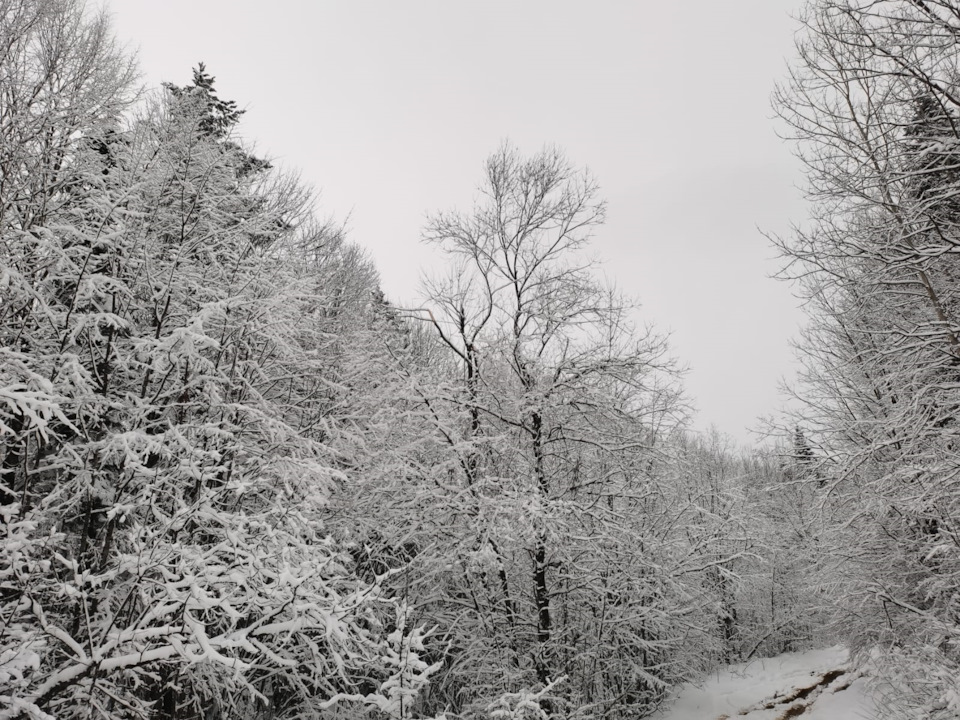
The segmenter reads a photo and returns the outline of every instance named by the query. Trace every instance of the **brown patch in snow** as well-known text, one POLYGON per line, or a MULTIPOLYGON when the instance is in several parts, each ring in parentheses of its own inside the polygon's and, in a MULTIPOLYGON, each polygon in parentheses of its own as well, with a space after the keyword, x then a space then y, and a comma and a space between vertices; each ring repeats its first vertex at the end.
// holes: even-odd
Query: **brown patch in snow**
MULTIPOLYGON (((841 669, 835 669, 822 674, 812 685, 795 689, 788 693, 775 695, 760 706, 752 706, 739 711, 738 716, 746 716, 760 707, 764 709, 773 710, 792 703, 796 703, 786 708, 783 713, 777 716, 776 720, 789 720, 803 714, 810 706, 819 692, 824 690, 839 678, 847 674, 849 670, 841 669)), ((832 692, 838 692, 848 688, 857 675, 856 673, 844 683, 832 689, 832 692)), ((729 716, 725 714, 715 720, 729 720, 729 716)))
POLYGON ((813 685, 796 689, 791 693, 787 695, 774 698, 763 706, 766 709, 773 709, 777 706, 793 702, 797 700, 803 700, 816 691, 827 686, 838 678, 846 674, 847 670, 833 670, 826 673, 817 680, 813 685))
POLYGON ((777 720, 788 720, 804 713, 809 705, 803 703, 799 703, 792 706, 783 713, 777 717, 777 720))

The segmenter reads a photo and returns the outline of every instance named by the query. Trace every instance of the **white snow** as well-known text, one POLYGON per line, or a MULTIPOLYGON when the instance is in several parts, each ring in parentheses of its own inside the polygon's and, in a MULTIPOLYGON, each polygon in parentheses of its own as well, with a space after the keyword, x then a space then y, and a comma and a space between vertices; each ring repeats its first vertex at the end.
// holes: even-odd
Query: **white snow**
POLYGON ((865 686, 866 681, 862 677, 856 679, 846 690, 822 694, 800 719, 804 720, 872 720, 876 717, 865 686))
POLYGON ((718 720, 729 717, 738 720, 776 720, 783 717, 794 706, 805 705, 804 712, 792 716, 799 720, 875 720, 875 714, 865 688, 865 682, 850 665, 847 649, 839 646, 829 648, 782 655, 732 666, 714 673, 698 685, 685 686, 678 691, 673 702, 653 716, 656 720, 718 720), (806 696, 792 699, 798 691, 815 686, 806 696))

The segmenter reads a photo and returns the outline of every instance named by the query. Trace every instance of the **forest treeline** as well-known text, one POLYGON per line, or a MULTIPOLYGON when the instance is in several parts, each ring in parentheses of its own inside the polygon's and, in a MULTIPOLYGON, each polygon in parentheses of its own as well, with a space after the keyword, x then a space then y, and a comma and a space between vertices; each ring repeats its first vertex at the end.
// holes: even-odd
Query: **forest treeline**
POLYGON ((597 274, 586 247, 605 217, 595 180, 551 147, 528 157, 505 143, 482 164, 475 208, 430 215, 422 234, 446 263, 423 288, 420 306, 400 309, 383 296, 373 264, 335 222, 322 219, 310 189, 236 138, 242 113, 201 64, 187 84, 140 89, 134 60, 116 43, 107 15, 77 0, 0 0, 0 718, 220 719, 317 718, 641 718, 667 700, 670 688, 722 665, 845 638, 890 682, 892 716, 949 717, 957 709, 958 565, 955 395, 958 391, 955 253, 956 41, 960 10, 948 2, 813 3, 793 78, 777 97, 809 168, 817 220, 779 247, 811 302, 798 416, 785 419, 781 442, 764 450, 739 450, 717 433, 692 433, 679 370, 661 333, 636 323, 636 306, 597 274))

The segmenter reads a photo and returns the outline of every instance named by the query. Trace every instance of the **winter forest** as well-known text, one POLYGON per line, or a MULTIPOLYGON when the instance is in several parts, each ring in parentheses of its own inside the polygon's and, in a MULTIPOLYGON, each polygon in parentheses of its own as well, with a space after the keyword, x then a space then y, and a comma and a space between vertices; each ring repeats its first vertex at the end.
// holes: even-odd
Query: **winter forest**
POLYGON ((554 147, 527 156, 505 141, 477 170, 477 204, 469 211, 432 211, 421 235, 444 264, 415 307, 401 307, 383 294, 372 262, 297 178, 236 137, 244 98, 221 98, 211 67, 184 68, 182 83, 145 89, 106 12, 80 0, 0 0, 0 718, 146 720, 644 718, 669 704, 672 690, 736 662, 843 643, 867 675, 883 718, 960 717, 960 217, 960 4, 952 0, 810 0, 798 24, 797 59, 773 93, 779 131, 805 164, 810 220, 789 236, 769 238, 807 312, 793 402, 755 449, 692 428, 680 367, 662 332, 598 272, 588 244, 602 229, 607 209, 596 179, 554 147))

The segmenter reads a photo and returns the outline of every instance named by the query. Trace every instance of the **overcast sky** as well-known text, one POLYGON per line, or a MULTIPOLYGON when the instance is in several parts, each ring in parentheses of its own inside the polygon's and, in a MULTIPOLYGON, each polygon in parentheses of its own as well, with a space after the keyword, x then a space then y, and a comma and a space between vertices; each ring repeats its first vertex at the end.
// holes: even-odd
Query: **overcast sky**
POLYGON ((751 439, 745 429, 779 405, 778 380, 793 371, 789 340, 802 320, 789 286, 768 278, 779 266, 761 230, 782 234, 805 216, 799 166, 776 133, 769 97, 793 53, 794 19, 802 0, 687 0, 683 2, 532 0, 424 1, 304 0, 112 0, 109 5, 119 37, 138 50, 145 82, 187 84, 199 60, 216 76, 218 94, 247 108, 241 133, 277 163, 300 170, 304 179, 321 191, 321 211, 349 220, 350 238, 373 256, 388 296, 400 306, 415 299, 421 271, 439 260, 418 238, 427 212, 471 207, 485 158, 506 138, 527 154, 553 143, 596 176, 609 203, 607 224, 597 234, 594 249, 605 261, 606 275, 643 304, 642 319, 671 332, 674 353, 691 368, 685 383, 698 410, 697 428, 714 424, 740 441, 751 439))

